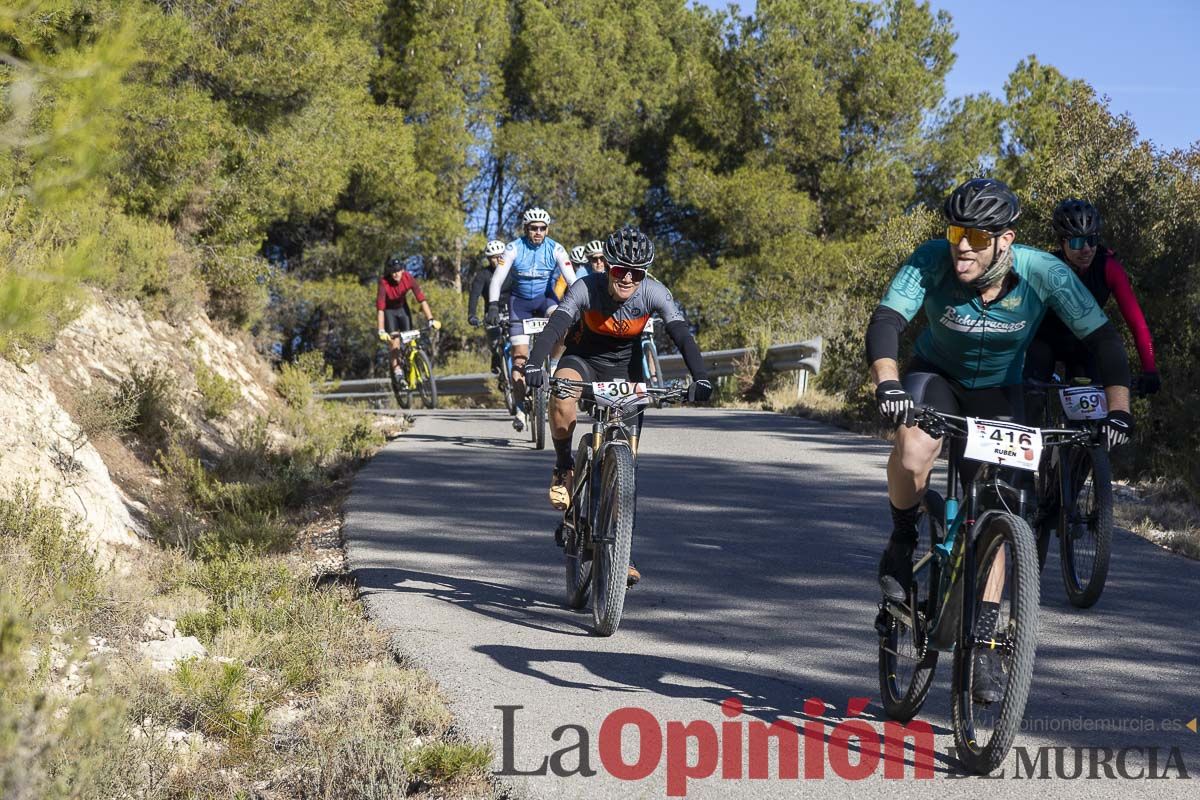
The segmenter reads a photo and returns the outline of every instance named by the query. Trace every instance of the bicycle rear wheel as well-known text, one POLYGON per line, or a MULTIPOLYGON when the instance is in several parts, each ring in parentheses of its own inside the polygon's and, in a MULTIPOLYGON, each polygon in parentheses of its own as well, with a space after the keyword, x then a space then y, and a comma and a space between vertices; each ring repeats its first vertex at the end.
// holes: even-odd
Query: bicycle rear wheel
POLYGON ((1109 567, 1113 522, 1113 496, 1111 482, 1111 466, 1106 452, 1100 447, 1075 447, 1069 453, 1073 495, 1064 505, 1059 521, 1061 567, 1064 584, 1069 602, 1077 608, 1089 608, 1098 601, 1103 591, 1109 567))
POLYGON ((617 629, 621 619, 626 592, 636 498, 634 464, 631 451, 627 446, 615 445, 604 451, 596 529, 593 533, 594 544, 592 574, 593 631, 600 636, 611 636, 617 629))
POLYGON ((574 479, 576 483, 583 477, 584 483, 578 496, 574 497, 566 513, 566 520, 569 524, 565 532, 564 543, 566 578, 567 605, 573 609, 581 609, 586 605, 592 570, 592 554, 587 534, 587 528, 592 518, 590 513, 592 492, 591 481, 587 471, 591 468, 591 445, 590 436, 580 443, 575 462, 574 479))
POLYGON ((987 774, 996 769, 1007 755, 1022 722, 1030 689, 1038 632, 1039 578, 1035 539, 1027 523, 1014 514, 994 513, 983 518, 976 542, 976 575, 973 608, 963 608, 974 615, 974 642, 960 643, 956 650, 952 684, 952 721, 958 758, 974 774, 987 774), (989 703, 977 702, 973 696, 979 677, 976 673, 975 653, 993 649, 999 656, 1000 668, 997 674, 1001 695, 998 701, 989 703), (1004 582, 994 631, 982 630, 980 623, 984 590, 993 565, 1003 566, 1004 582))
POLYGON ((417 378, 417 387, 425 408, 434 409, 437 405, 437 393, 436 380, 429 357, 423 350, 417 350, 415 364, 415 371, 417 378))
MULTIPOLYGON (((915 599, 916 623, 889 615, 890 623, 887 635, 880 638, 879 651, 879 676, 882 705, 889 718, 903 722, 909 721, 918 714, 931 687, 939 653, 927 646, 928 622, 933 612, 935 601, 931 601, 931 588, 939 580, 939 572, 932 561, 928 568, 915 577, 909 596, 915 599)), ((944 537, 944 502, 937 492, 928 491, 924 498, 918 523, 918 546, 915 553, 927 552, 944 537)))

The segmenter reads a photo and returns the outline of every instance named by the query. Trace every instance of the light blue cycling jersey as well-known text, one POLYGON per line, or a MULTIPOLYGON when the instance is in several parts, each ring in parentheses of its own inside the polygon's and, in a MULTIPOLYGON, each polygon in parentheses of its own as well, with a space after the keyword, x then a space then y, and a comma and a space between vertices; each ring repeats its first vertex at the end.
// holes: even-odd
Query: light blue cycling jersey
POLYGON ((489 302, 498 301, 501 287, 510 270, 516 274, 512 286, 512 295, 531 300, 552 294, 556 269, 561 270, 569 285, 575 281, 576 277, 568 254, 564 247, 547 236, 539 246, 532 245, 527 238, 523 237, 509 243, 506 247, 502 262, 495 271, 489 289, 489 302))
POLYGON ((1109 321, 1091 294, 1070 268, 1049 253, 1027 246, 1013 245, 1013 272, 1017 278, 1015 286, 988 305, 983 303, 977 291, 960 283, 955 273, 950 243, 942 238, 920 244, 894 277, 881 303, 911 320, 922 307, 929 325, 918 337, 915 348, 916 355, 970 389, 1021 384, 1025 352, 1048 308, 1053 310, 1080 340, 1097 330, 1109 321))

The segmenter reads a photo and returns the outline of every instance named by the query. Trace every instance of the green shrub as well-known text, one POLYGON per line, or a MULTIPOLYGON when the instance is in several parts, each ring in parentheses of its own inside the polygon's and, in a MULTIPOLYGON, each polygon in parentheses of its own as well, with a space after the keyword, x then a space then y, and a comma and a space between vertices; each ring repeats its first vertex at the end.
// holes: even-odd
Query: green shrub
POLYGON ((201 412, 205 419, 220 419, 226 417, 241 398, 241 394, 235 381, 226 378, 200 361, 195 368, 195 377, 201 397, 201 412))
POLYGON ((32 486, 19 485, 10 498, 0 498, 0 562, 10 562, 16 566, 9 572, 6 583, 16 598, 30 610, 46 607, 56 622, 78 624, 95 610, 102 593, 101 574, 85 542, 85 534, 69 522, 60 510, 42 504, 32 486))
POLYGON ((203 276, 208 289, 208 312, 213 318, 223 320, 239 328, 248 329, 261 320, 267 308, 269 299, 268 284, 269 270, 267 262, 254 254, 247 246, 218 254, 211 252, 203 264, 203 276))
POLYGON ((248 678, 250 673, 244 664, 188 660, 179 664, 172 676, 172 686, 176 707, 177 719, 169 721, 179 727, 195 729, 208 736, 218 738, 231 749, 225 757, 234 763, 252 758, 256 748, 268 732, 265 706, 255 700, 248 678))
POLYGON ((136 406, 135 420, 131 430, 143 441, 151 445, 160 445, 169 439, 172 433, 184 429, 185 423, 179 412, 180 394, 177 377, 165 365, 156 364, 149 366, 135 366, 128 377, 122 380, 117 389, 115 403, 122 407, 132 404, 136 406))
POLYGON ((487 774, 490 766, 492 754, 490 747, 456 742, 439 741, 421 747, 409 755, 405 762, 408 769, 414 776, 431 783, 440 783, 463 780, 479 779, 487 774))
POLYGON ((138 396, 100 382, 81 392, 76 403, 74 419, 88 439, 118 435, 131 431, 138 422, 138 396))
POLYGON ((326 364, 323 354, 319 351, 310 351, 301 354, 293 361, 282 366, 276 385, 277 391, 291 409, 306 409, 312 402, 316 393, 314 388, 332 380, 332 368, 326 364))

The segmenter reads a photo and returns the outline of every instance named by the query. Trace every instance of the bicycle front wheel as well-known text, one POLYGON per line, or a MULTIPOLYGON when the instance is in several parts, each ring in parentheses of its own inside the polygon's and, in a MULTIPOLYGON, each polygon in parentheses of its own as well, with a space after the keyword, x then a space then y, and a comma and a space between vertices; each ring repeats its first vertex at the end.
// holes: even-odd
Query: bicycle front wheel
MULTIPOLYGON (((939 653, 928 646, 928 625, 934 609, 936 590, 932 588, 938 580, 940 574, 932 561, 922 573, 916 574, 909 595, 916 612, 915 621, 911 618, 904 620, 889 614, 887 634, 879 638, 879 677, 882 706, 889 718, 906 723, 918 714, 931 688, 939 653)), ((918 554, 929 550, 944 538, 944 501, 936 492, 929 490, 923 499, 918 524, 918 554)))
POLYGON ((1113 500, 1110 463, 1106 452, 1101 447, 1071 448, 1070 462, 1073 496, 1064 504, 1060 519, 1060 551, 1062 575, 1069 603, 1078 608, 1089 608, 1099 600, 1104 587, 1109 567, 1113 522, 1113 500))
POLYGON ((952 720, 958 757, 968 770, 979 775, 993 772, 1007 755, 1022 722, 1030 689, 1038 633, 1039 577, 1035 538, 1027 523, 1016 515, 998 512, 983 519, 976 541, 976 580, 972 592, 964 597, 964 611, 973 614, 973 642, 959 642, 954 656, 952 720), (997 618, 988 630, 983 600, 986 587, 1000 584, 997 618), (986 683, 999 699, 980 699, 986 683))
POLYGON ((592 551, 587 533, 591 518, 591 482, 587 471, 591 469, 591 444, 587 437, 580 444, 575 461, 574 482, 578 482, 582 475, 584 483, 578 495, 572 498, 571 504, 566 513, 567 526, 564 541, 564 550, 566 566, 566 581, 567 605, 573 609, 581 609, 586 605, 592 570, 592 551))
POLYGON ((436 381, 429 356, 423 351, 419 350, 416 354, 414 369, 417 380, 417 387, 424 406, 428 409, 434 409, 437 405, 437 392, 436 381))
POLYGON ((629 447, 617 445, 604 450, 596 528, 593 534, 594 544, 592 574, 593 629, 598 636, 611 636, 617 629, 621 620, 626 592, 636 499, 634 461, 629 447))
POLYGON ((662 371, 657 352, 655 347, 648 343, 643 344, 644 363, 647 371, 645 377, 646 381, 654 388, 664 388, 665 382, 663 378, 662 371))
POLYGON ((546 436, 548 409, 548 391, 545 386, 533 390, 530 419, 531 436, 535 449, 540 450, 544 449, 546 445, 546 436))

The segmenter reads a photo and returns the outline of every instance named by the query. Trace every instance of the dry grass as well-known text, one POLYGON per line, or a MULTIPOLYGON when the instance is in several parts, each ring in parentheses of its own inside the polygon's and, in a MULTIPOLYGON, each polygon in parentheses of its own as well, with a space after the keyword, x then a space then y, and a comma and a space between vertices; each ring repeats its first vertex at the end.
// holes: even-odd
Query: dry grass
POLYGON ((1140 536, 1168 549, 1194 559, 1200 559, 1200 508, 1189 500, 1187 492, 1180 486, 1166 481, 1143 482, 1132 486, 1118 484, 1116 490, 1115 514, 1117 522, 1140 536))

